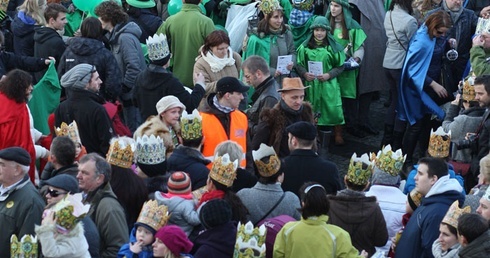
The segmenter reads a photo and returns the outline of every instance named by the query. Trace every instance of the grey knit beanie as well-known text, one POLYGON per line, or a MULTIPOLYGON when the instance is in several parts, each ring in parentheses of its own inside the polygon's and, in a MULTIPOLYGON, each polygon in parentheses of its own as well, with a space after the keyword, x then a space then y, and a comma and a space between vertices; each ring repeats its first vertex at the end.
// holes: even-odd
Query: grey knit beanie
POLYGON ((395 176, 393 176, 380 169, 376 166, 373 167, 373 172, 371 185, 381 185, 394 186, 398 186, 400 183, 400 177, 399 175, 395 176))
POLYGON ((79 88, 84 89, 89 82, 92 76, 92 72, 91 74, 92 69, 95 70, 95 66, 89 64, 83 63, 77 65, 65 73, 61 78, 60 82, 63 87, 68 88, 79 88))

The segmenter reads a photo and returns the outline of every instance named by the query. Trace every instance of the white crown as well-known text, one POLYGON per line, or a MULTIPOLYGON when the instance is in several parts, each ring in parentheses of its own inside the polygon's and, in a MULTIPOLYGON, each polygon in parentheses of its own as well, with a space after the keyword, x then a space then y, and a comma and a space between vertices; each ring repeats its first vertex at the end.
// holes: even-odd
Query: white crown
POLYGON ((490 19, 488 19, 478 18, 478 21, 476 29, 475 34, 480 34, 485 32, 486 33, 490 33, 490 19))
POLYGON ((253 160, 260 160, 265 157, 271 156, 276 154, 273 148, 263 143, 261 143, 259 149, 255 151, 254 149, 252 152, 253 160))
POLYGON ((266 239, 266 228, 264 224, 257 228, 254 228, 253 224, 249 221, 244 225, 239 222, 237 229, 237 238, 235 248, 235 252, 234 257, 254 257, 265 258, 266 252, 265 237, 266 239))
POLYGON ((166 148, 162 139, 158 136, 152 135, 148 136, 144 135, 141 137, 137 137, 136 144, 136 158, 137 162, 142 164, 151 165, 158 164, 164 162, 166 158, 166 148))
POLYGON ((151 35, 146 41, 147 48, 149 59, 153 61, 156 60, 160 60, 166 57, 170 54, 170 51, 168 45, 167 38, 165 34, 156 34, 152 37, 151 35))

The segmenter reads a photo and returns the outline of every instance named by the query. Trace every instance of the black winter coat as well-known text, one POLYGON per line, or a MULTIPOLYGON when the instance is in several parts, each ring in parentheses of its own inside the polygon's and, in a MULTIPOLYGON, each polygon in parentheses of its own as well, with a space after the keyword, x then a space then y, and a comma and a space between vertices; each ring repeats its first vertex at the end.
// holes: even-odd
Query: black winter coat
POLYGON ((162 18, 152 13, 149 9, 131 8, 136 9, 128 13, 130 17, 130 21, 135 22, 140 28, 142 32, 141 36, 139 38, 140 43, 146 44, 146 40, 149 36, 153 36, 157 31, 160 26, 163 23, 162 18))
POLYGON ((189 174, 193 191, 202 187, 206 185, 207 177, 208 179, 209 169, 205 166, 211 162, 203 157, 201 152, 193 148, 188 147, 181 145, 175 149, 167 160, 167 166, 169 172, 184 171, 189 174))
POLYGON ((37 72, 47 68, 48 67, 45 63, 45 58, 36 58, 34 57, 17 55, 11 52, 1 51, 0 54, 0 77, 4 75, 9 71, 15 69, 20 69, 31 72, 37 72))
MULTIPOLYGON (((38 27, 34 29, 34 57, 39 57, 43 58, 54 57, 56 61, 55 66, 57 69, 61 57, 66 48, 66 44, 64 42, 62 38, 56 31, 57 30, 47 27, 38 27)), ((40 80, 44 74, 45 71, 35 73, 36 82, 40 80)))
POLYGON ((11 24, 11 29, 14 36, 13 42, 14 44, 14 53, 20 55, 30 56, 34 56, 34 28, 41 26, 35 25, 35 21, 31 17, 25 16, 24 12, 18 12, 11 24))

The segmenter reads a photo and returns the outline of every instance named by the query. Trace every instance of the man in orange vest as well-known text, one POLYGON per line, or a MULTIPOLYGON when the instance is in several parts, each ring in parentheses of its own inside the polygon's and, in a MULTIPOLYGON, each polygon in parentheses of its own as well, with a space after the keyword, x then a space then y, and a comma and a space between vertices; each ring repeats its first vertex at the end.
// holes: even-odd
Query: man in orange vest
MULTIPOLYGON (((202 117, 202 130, 204 141, 202 151, 203 155, 208 159, 212 161, 216 145, 224 141, 229 140, 237 142, 243 149, 243 154, 250 150, 247 146, 248 139, 247 138, 248 122, 247 117, 242 111, 238 110, 238 106, 244 98, 243 94, 249 90, 249 87, 242 84, 237 78, 231 77, 224 77, 217 82, 216 89, 216 93, 210 94, 206 100, 202 108, 200 113, 202 117)), ((241 168, 245 168, 246 164, 245 156, 240 163, 241 168)), ((212 163, 207 166, 211 167, 212 163)))

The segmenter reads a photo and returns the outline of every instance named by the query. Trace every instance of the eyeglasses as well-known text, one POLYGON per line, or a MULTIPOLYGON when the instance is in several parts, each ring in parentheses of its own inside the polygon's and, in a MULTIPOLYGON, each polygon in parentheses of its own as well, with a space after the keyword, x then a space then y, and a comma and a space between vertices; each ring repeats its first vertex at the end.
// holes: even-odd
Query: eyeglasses
POLYGON ((96 72, 96 69, 94 65, 92 65, 91 70, 86 74, 79 79, 79 81, 83 81, 83 79, 87 76, 92 74, 96 72))
POLYGON ((50 194, 51 197, 58 197, 58 196, 63 194, 67 194, 67 192, 60 192, 57 190, 56 190, 49 188, 47 192, 49 194, 50 194))

